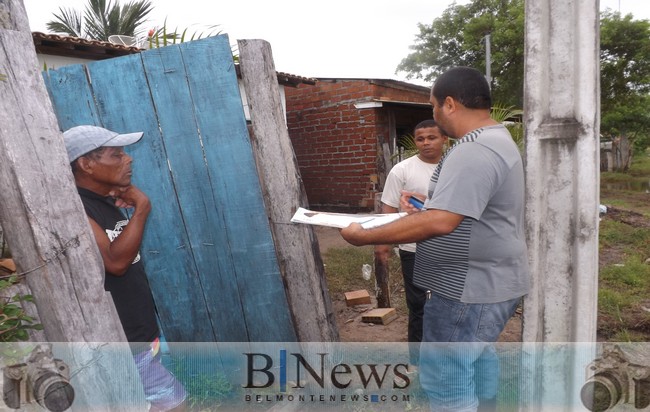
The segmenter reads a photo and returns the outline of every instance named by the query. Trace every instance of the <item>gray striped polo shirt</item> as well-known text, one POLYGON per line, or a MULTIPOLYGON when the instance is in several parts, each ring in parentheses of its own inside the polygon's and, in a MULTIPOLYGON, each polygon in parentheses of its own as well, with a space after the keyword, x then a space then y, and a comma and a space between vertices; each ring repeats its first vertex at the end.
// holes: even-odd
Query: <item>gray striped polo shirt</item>
POLYGON ((414 282, 417 286, 451 299, 467 303, 497 303, 525 295, 529 288, 529 273, 524 228, 524 174, 521 156, 507 129, 500 124, 481 128, 468 133, 447 152, 432 175, 425 208, 444 210, 465 216, 459 226, 448 235, 429 238, 417 244, 414 274, 414 282))

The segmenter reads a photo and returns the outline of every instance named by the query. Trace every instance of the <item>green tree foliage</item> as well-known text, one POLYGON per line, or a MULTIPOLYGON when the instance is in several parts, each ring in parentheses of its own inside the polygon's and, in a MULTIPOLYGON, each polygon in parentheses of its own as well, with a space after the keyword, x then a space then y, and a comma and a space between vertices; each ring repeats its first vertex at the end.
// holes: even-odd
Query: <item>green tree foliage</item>
POLYGON ((476 0, 466 5, 451 4, 442 15, 430 24, 418 24, 420 32, 416 37, 416 43, 411 46, 412 52, 397 66, 397 71, 405 72, 408 78, 420 78, 431 82, 440 74, 452 66, 471 66, 485 72, 485 36, 490 33, 492 88, 494 101, 498 101, 507 106, 523 107, 524 0, 476 0))
POLYGON ((642 151, 650 144, 650 22, 646 20, 633 20, 630 14, 623 17, 617 12, 606 11, 601 15, 601 133, 604 137, 612 139, 623 135, 633 142, 637 152, 642 151))
POLYGON ((123 6, 110 0, 89 0, 83 13, 73 9, 59 8, 59 13, 54 14, 55 19, 46 24, 47 29, 53 32, 76 37, 107 41, 110 35, 122 35, 138 37, 143 33, 142 25, 145 21, 147 15, 152 11, 153 7, 151 0, 133 0, 123 6))
MULTIPOLYGON (((483 39, 486 33, 491 33, 491 66, 493 99, 506 106, 523 107, 524 43, 524 0, 475 0, 465 5, 452 4, 430 24, 419 24, 420 33, 416 37, 415 44, 411 46, 412 52, 397 66, 397 71, 405 72, 408 78, 420 78, 432 82, 440 74, 451 67, 461 65, 470 66, 485 71, 485 45, 483 39)), ((650 143, 650 22, 646 20, 633 20, 632 14, 621 17, 619 13, 606 11, 601 16, 601 134, 607 138, 624 136, 634 142, 637 151, 645 149, 650 143)))
MULTIPOLYGON (((29 330, 42 330, 43 326, 34 319, 26 314, 22 306, 22 302, 33 302, 33 295, 26 295, 19 294, 9 297, 0 297, 0 342, 10 342, 25 341, 29 339, 29 330)), ((0 277, 0 292, 3 292, 18 282, 18 277, 14 275, 9 277, 4 276, 0 277)))

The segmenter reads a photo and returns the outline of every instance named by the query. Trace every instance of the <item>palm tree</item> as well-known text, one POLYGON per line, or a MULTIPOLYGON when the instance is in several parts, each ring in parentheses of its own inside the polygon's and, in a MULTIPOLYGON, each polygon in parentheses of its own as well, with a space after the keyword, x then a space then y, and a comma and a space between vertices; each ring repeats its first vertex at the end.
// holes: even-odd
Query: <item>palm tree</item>
POLYGON ((83 13, 73 9, 59 8, 59 14, 54 13, 55 19, 46 24, 47 29, 55 33, 65 34, 71 36, 96 40, 108 41, 109 35, 123 35, 137 37, 144 32, 139 28, 145 21, 146 16, 152 11, 153 7, 151 0, 133 0, 122 6, 118 3, 114 3, 110 0, 89 0, 83 13))

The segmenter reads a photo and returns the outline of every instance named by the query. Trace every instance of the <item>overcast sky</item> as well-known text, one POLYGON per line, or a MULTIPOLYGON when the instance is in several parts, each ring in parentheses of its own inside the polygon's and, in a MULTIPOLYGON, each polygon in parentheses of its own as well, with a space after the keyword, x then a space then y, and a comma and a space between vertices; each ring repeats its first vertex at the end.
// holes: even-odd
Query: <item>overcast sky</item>
MULTIPOLYGON (((264 39, 271 44, 276 70, 307 77, 378 78, 405 80, 404 73, 395 74, 395 68, 408 54, 418 32, 418 23, 429 24, 451 4, 453 0, 406 0, 399 2, 392 0, 235 0, 231 1, 215 0, 153 0, 154 9, 149 18, 148 27, 160 27, 167 18, 167 28, 190 28, 189 32, 207 32, 209 26, 218 25, 221 31, 228 34, 232 45, 239 39, 264 39)), ((24 0, 32 31, 47 32, 45 25, 61 7, 83 10, 88 0, 24 0)), ((600 8, 620 9, 623 14, 632 13, 636 19, 650 19, 650 0, 600 0, 600 8)), ((457 4, 466 4, 470 0, 456 0, 457 4)))

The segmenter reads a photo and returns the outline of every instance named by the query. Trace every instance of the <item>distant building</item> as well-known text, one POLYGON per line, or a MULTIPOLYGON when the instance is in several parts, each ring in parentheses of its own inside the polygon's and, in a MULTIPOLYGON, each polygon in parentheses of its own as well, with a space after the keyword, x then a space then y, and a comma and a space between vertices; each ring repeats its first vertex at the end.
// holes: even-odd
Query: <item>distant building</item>
POLYGON ((373 211, 376 194, 382 191, 386 175, 395 160, 390 158, 396 153, 399 137, 412 133, 413 127, 422 120, 432 119, 432 109, 429 102, 430 88, 394 80, 370 79, 347 79, 319 78, 315 85, 302 85, 286 90, 288 128, 310 205, 314 209, 334 211, 373 211))

